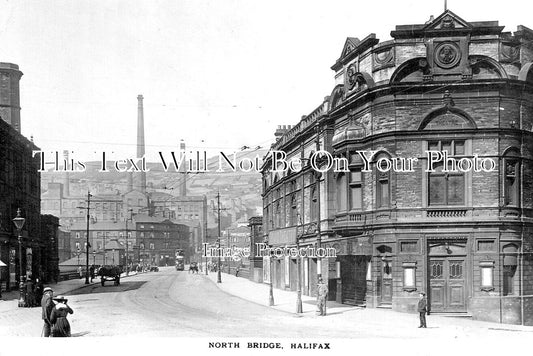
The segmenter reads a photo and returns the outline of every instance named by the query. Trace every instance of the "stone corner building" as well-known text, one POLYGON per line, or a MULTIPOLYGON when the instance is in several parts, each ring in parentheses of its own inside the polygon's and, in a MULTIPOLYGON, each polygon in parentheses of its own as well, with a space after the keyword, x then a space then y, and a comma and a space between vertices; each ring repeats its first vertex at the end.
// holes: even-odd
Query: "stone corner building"
MULTIPOLYGON (((398 26, 391 33, 392 40, 381 42, 372 34, 363 39, 347 38, 340 57, 333 66, 336 85, 323 103, 293 127, 280 126, 276 132, 277 141, 271 149, 287 152, 287 160, 302 158, 302 171, 273 172, 272 155, 267 155, 263 169, 264 232, 273 246, 310 246, 335 247, 337 258, 303 258, 300 278, 304 295, 315 295, 318 271, 328 283, 330 299, 344 303, 414 312, 419 291, 427 292, 431 312, 465 314, 477 319, 533 326, 533 133, 533 31, 523 26, 513 33, 504 31, 497 21, 467 22, 448 10, 427 24, 398 26), (428 172, 427 150, 448 153, 448 168, 462 160, 465 168, 475 159, 495 162, 491 172, 477 169, 443 169, 443 163, 435 163, 433 172, 428 172), (328 151, 337 162, 347 162, 346 172, 334 172, 334 166, 318 178, 309 160, 317 150, 328 151), (411 172, 400 172, 400 158, 418 158, 411 172), (369 171, 365 171, 361 151, 375 151, 369 171), (381 160, 381 171, 376 165, 381 160)), ((274 287, 296 291, 298 277, 296 260, 288 257, 273 262, 274 287)))

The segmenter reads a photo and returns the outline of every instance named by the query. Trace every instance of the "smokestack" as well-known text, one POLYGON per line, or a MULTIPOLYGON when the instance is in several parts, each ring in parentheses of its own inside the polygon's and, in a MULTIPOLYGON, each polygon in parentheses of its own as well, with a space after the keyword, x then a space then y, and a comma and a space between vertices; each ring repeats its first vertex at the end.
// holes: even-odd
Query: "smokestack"
MULTIPOLYGON (((143 98, 142 94, 137 96, 138 102, 138 111, 137 134, 137 158, 142 158, 145 154, 144 124, 143 102, 143 98)), ((142 191, 140 192, 146 193, 146 172, 140 172, 140 179, 138 183, 138 188, 142 191)))
MULTIPOLYGON (((69 174, 69 170, 67 169, 64 174, 63 193, 66 196, 70 196, 70 191, 69 187, 70 179, 69 174)), ((68 167, 69 164, 69 154, 68 150, 64 150, 63 153, 64 160, 66 163, 68 167)))
MULTIPOLYGON (((187 193, 186 183, 187 183, 186 162, 186 155, 185 158, 181 167, 180 168, 180 172, 181 176, 180 183, 179 195, 182 197, 185 197, 187 193)), ((186 146, 185 148, 185 143, 182 138, 180 142, 180 153, 185 154, 186 146)), ((201 162, 197 162, 198 166, 201 162)))

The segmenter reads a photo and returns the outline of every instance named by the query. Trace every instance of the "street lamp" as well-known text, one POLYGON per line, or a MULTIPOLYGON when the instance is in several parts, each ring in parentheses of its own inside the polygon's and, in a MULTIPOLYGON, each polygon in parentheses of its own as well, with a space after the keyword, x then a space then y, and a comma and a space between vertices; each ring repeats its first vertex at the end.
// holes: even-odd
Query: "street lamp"
POLYGON ((17 216, 13 220, 14 224, 18 231, 18 236, 19 258, 19 301, 18 306, 22 308, 25 304, 25 297, 24 292, 25 286, 23 282, 22 276, 23 272, 22 263, 22 236, 21 232, 25 222, 25 218, 20 216, 20 208, 17 211, 17 216))
MULTIPOLYGON (((272 257, 273 257, 272 253, 270 253, 269 260, 269 306, 274 306, 273 286, 272 266, 272 257)), ((268 241, 267 239, 266 244, 270 247, 268 248, 272 247, 268 244, 268 241)))

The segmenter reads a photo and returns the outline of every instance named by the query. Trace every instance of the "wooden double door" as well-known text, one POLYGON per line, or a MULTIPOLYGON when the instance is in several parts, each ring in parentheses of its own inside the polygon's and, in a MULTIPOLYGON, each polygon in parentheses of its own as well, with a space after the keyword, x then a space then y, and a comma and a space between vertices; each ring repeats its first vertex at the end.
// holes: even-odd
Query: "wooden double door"
POLYGON ((465 257, 457 256, 430 256, 428 269, 429 285, 429 296, 430 308, 432 312, 450 312, 454 313, 461 312, 466 312, 466 287, 466 262, 465 257))

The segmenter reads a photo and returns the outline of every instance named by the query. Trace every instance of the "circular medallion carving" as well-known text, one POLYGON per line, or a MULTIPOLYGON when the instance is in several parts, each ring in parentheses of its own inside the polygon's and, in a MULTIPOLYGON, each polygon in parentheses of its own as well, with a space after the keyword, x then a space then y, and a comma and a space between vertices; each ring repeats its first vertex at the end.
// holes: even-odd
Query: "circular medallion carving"
POLYGON ((447 69, 455 67, 459 62, 461 58, 461 53, 459 47, 455 43, 451 42, 445 42, 438 45, 435 50, 435 61, 438 66, 442 68, 447 69))
POLYGON ((349 66, 347 72, 347 82, 349 90, 352 90, 356 84, 356 80, 357 78, 356 74, 357 72, 355 67, 353 64, 349 66))

